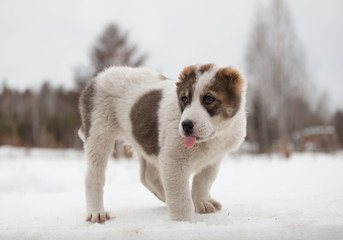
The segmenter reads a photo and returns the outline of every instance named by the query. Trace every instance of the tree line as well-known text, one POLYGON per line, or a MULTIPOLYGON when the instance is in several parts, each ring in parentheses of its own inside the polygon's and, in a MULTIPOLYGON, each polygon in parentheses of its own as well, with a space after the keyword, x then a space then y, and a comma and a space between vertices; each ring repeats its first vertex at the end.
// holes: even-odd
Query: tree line
POLYGON ((48 82, 42 85, 41 89, 37 92, 30 90, 22 92, 4 86, 0 98, 0 145, 9 144, 14 146, 63 148, 70 147, 78 148, 81 146, 76 136, 79 119, 77 109, 78 95, 80 94, 74 90, 65 90, 61 88, 55 89, 50 86, 48 82))
POLYGON ((8 144, 15 146, 38 147, 63 148, 81 148, 82 144, 77 135, 78 128, 80 127, 80 120, 78 110, 78 100, 80 92, 84 87, 97 73, 106 67, 114 65, 138 66, 143 65, 147 56, 146 54, 140 54, 136 45, 130 43, 128 33, 122 32, 117 25, 110 23, 103 31, 92 48, 90 59, 91 59, 91 66, 79 66, 75 72, 74 80, 76 87, 73 89, 53 88, 47 81, 42 85, 39 91, 28 90, 21 92, 4 85, 0 96, 0 145, 8 144))

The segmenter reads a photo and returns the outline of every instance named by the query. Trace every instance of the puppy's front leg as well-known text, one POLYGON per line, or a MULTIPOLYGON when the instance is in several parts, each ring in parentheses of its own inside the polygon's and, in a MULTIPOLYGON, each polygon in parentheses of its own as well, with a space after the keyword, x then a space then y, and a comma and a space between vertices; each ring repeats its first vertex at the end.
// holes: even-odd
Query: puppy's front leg
POLYGON ((216 178, 219 169, 220 161, 217 162, 204 168, 193 177, 192 190, 192 196, 194 203, 195 207, 195 211, 199 213, 212 213, 221 210, 222 207, 220 203, 210 197, 210 191, 212 184, 216 178))
POLYGON ((160 168, 162 181, 165 189, 166 201, 169 211, 170 219, 178 221, 188 221, 192 223, 196 222, 195 221, 194 216, 194 205, 191 197, 191 193, 189 187, 189 182, 190 170, 188 166, 182 161, 178 161, 173 159, 163 159, 160 163, 160 168))

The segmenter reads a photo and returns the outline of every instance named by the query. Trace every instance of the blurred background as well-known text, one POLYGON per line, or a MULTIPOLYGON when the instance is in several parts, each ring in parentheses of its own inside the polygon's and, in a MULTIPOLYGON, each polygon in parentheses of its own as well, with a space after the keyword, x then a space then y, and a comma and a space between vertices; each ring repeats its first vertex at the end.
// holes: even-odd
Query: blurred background
MULTIPOLYGON (((343 147, 343 96, 342 92, 343 60, 343 2, 338 0, 321 1, 317 0, 273 0, 189 1, 185 0, 163 1, 119 1, 115 0, 87 1, 1 0, 0 8, 0 145, 54 148, 83 148, 77 134, 80 123, 77 107, 79 92, 103 68, 113 65, 144 66, 157 70, 169 78, 177 79, 180 71, 187 65, 199 63, 218 63, 236 66, 244 72, 249 82, 248 95, 248 137, 241 151, 255 153, 269 153, 278 152, 287 157, 296 152, 310 151, 334 153, 343 147)), ((129 152, 117 146, 118 153, 130 156, 129 152)))

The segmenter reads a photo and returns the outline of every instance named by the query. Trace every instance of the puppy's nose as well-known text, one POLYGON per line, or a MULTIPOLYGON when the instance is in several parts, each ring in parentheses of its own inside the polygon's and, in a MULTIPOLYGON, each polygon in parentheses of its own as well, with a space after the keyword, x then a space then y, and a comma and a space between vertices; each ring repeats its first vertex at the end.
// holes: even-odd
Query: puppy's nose
POLYGON ((183 121, 182 124, 183 129, 185 133, 187 136, 192 134, 193 132, 194 123, 191 121, 183 121))

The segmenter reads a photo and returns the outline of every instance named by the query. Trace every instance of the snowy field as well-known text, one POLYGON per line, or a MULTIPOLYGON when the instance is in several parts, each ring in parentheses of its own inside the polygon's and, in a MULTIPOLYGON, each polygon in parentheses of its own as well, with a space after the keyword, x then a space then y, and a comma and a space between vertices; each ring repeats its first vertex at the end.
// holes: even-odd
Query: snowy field
POLYGON ((49 150, 35 149, 27 150, 20 148, 0 147, 0 239, 137 239, 207 239, 339 239, 343 239, 343 153, 328 155, 296 154, 289 160, 280 159, 276 156, 228 155, 222 164, 221 170, 212 190, 212 196, 222 203, 224 209, 214 214, 196 215, 197 224, 169 221, 167 207, 142 186, 139 180, 138 161, 130 160, 110 161, 107 171, 107 180, 105 188, 105 206, 115 218, 103 224, 93 224, 85 221, 85 202, 83 181, 85 168, 85 160, 82 152, 74 150, 49 150))

